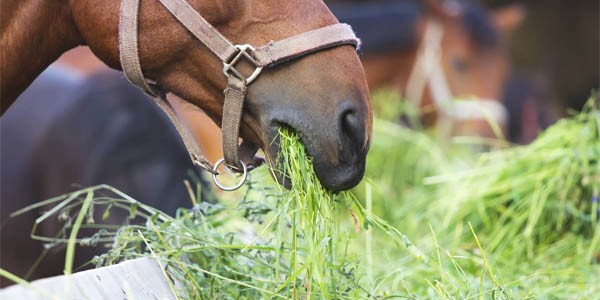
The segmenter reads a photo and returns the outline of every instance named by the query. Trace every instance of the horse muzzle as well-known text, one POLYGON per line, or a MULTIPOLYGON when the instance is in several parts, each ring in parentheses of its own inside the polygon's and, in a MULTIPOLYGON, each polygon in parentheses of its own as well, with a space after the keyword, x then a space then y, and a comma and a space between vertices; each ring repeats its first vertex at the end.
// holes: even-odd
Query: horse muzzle
MULTIPOLYGON (((357 107, 355 102, 348 101, 338 104, 330 117, 297 113, 281 113, 271 120, 267 135, 268 140, 273 142, 269 143, 268 152, 274 167, 280 169, 281 162, 279 158, 280 145, 278 137, 278 129, 283 126, 290 128, 299 135, 307 151, 308 156, 312 158, 314 170, 323 187, 334 192, 350 189, 358 184, 364 176, 366 156, 369 146, 368 123, 370 119, 367 112, 357 107), (307 116, 313 116, 307 120, 307 116)), ((289 187, 289 180, 283 176, 278 176, 278 180, 285 186, 289 187)))

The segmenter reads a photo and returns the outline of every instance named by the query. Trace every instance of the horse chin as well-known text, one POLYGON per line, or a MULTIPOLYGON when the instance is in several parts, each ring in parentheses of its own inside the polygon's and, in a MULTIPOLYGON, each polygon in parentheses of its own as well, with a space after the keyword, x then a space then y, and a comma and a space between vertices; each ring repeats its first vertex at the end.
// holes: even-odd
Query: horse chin
POLYGON ((356 160, 355 163, 333 166, 327 162, 323 163, 316 159, 313 162, 314 169, 317 176, 322 185, 328 190, 335 192, 347 190, 356 186, 363 178, 365 170, 365 159, 356 160))

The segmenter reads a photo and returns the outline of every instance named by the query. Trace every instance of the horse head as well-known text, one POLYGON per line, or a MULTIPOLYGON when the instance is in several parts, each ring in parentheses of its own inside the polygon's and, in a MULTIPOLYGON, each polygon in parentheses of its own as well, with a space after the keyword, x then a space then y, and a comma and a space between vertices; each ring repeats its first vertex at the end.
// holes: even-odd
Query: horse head
MULTIPOLYGON (((369 101, 369 94, 363 70, 355 49, 351 46, 340 46, 317 52, 262 71, 260 78, 248 86, 240 127, 240 137, 264 150, 270 163, 276 166, 278 153, 277 132, 279 127, 288 126, 298 133, 313 160, 314 169, 323 186, 334 191, 351 188, 361 180, 364 172, 366 155, 369 145, 372 119, 369 101)), ((223 90, 227 84, 222 62, 210 52, 208 48, 195 38, 156 0, 142 1, 139 12, 139 56, 144 75, 165 89, 206 112, 218 125, 223 117, 223 90)), ((228 0, 190 0, 189 4, 225 37, 235 44, 261 45, 336 23, 336 19, 322 1, 228 0)), ((113 68, 120 68, 118 37, 119 0, 97 2, 93 1, 71 1, 71 11, 79 32, 85 42, 100 59, 113 68)), ((251 65, 242 63, 242 68, 252 72, 251 65)))
POLYGON ((424 0, 425 12, 419 27, 422 38, 427 38, 425 32, 434 24, 444 29, 439 42, 439 63, 445 80, 432 77, 433 86, 422 102, 431 104, 436 102, 438 97, 449 97, 457 99, 468 99, 480 107, 473 107, 458 105, 453 109, 449 109, 448 113, 456 119, 454 133, 490 137, 495 137, 496 133, 488 123, 490 121, 495 122, 502 127, 506 126, 508 117, 504 108, 501 104, 502 92, 510 71, 510 61, 508 53, 507 40, 510 33, 516 29, 523 20, 525 15, 524 9, 518 5, 512 5, 491 11, 487 11, 475 1, 431 0, 424 0))

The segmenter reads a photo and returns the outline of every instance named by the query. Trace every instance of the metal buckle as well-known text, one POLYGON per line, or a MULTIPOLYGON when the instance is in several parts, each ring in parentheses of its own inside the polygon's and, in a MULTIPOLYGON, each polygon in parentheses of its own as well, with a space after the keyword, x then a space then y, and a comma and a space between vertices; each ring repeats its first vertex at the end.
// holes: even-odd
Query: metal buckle
POLYGON ((255 48, 248 44, 242 45, 236 45, 234 46, 238 51, 228 63, 228 61, 224 61, 223 73, 227 76, 233 75, 245 81, 246 85, 248 85, 254 81, 258 77, 261 72, 263 68, 258 63, 251 53, 255 51, 255 48), (252 74, 246 79, 239 71, 234 68, 235 64, 243 57, 249 61, 256 67, 252 74))
MULTIPOLYGON (((245 163, 241 161, 240 162, 242 166, 242 170, 243 172, 241 180, 236 184, 233 186, 228 187, 223 185, 218 181, 217 176, 219 174, 218 169, 219 166, 225 162, 224 158, 222 158, 215 163, 213 170, 212 179, 213 177, 213 182, 221 189, 225 191, 233 191, 239 189, 245 182, 247 178, 247 167, 245 163)), ((226 167, 228 167, 227 164, 226 167)))

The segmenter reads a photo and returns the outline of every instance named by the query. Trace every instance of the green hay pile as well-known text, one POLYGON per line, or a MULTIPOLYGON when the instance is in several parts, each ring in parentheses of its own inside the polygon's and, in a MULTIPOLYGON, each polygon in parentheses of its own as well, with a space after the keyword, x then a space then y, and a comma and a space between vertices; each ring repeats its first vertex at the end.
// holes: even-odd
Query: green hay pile
MULTIPOLYGON (((600 293, 600 285, 597 281, 600 271, 596 256, 600 253, 600 229, 597 220, 599 214, 597 200, 600 183, 600 112, 597 100, 592 99, 583 112, 572 118, 563 120, 548 129, 531 145, 504 149, 479 156, 459 148, 443 149, 428 135, 410 130, 382 121, 375 122, 373 143, 368 159, 369 177, 374 186, 372 198, 375 212, 381 213, 385 220, 404 232, 432 261, 428 267, 408 259, 401 259, 397 250, 387 250, 384 245, 375 257, 391 257, 377 262, 375 269, 391 268, 402 274, 399 288, 415 298, 467 299, 471 298, 496 299, 592 299, 600 293), (481 296, 480 291, 490 292, 481 296)), ((396 276, 384 284, 390 285, 401 276, 396 276)))
POLYGON ((479 156, 460 146, 445 149, 426 133, 408 129, 387 121, 375 120, 373 141, 367 162, 367 179, 351 192, 332 194, 321 188, 299 138, 287 130, 280 131, 284 170, 292 182, 292 190, 283 190, 264 169, 252 172, 247 188, 240 193, 229 194, 217 204, 205 202, 190 188, 192 209, 180 209, 174 218, 146 206, 109 187, 94 187, 47 201, 43 205, 57 203, 56 215, 65 210, 73 214, 79 204, 85 208, 68 219, 64 240, 69 242, 69 260, 76 242, 89 243, 112 241, 112 250, 94 261, 99 266, 110 265, 128 259, 144 256, 156 257, 163 265, 174 290, 183 299, 591 299, 600 295, 600 267, 596 257, 600 252, 600 234, 598 196, 600 185, 600 111, 596 100, 591 100, 583 112, 550 128, 531 145, 504 149, 479 156), (92 211, 101 211, 104 218, 110 210, 99 209, 100 205, 125 209, 131 217, 146 220, 142 225, 122 226, 117 233, 102 231, 92 237, 75 239, 80 228, 94 227, 92 211))
MULTIPOLYGON (((598 198, 600 190, 600 113, 595 100, 590 100, 582 113, 570 119, 561 120, 543 133, 529 146, 515 147, 482 155, 475 167, 464 172, 428 178, 427 182, 443 182, 445 186, 457 186, 451 197, 445 197, 438 203, 439 215, 443 217, 442 227, 452 227, 469 222, 475 227, 485 245, 486 250, 495 262, 499 275, 509 280, 523 280, 516 285, 534 295, 551 295, 558 298, 586 298, 600 295, 600 284, 596 281, 600 273, 596 258, 600 253, 600 231, 598 198), (529 278, 519 278, 516 274, 530 274, 529 278)), ((462 240, 470 234, 467 230, 456 229, 453 233, 457 240, 462 240)), ((468 247, 468 245, 455 244, 460 247, 468 247)))
POLYGON ((260 180, 251 180, 250 187, 242 197, 215 205, 193 199, 197 205, 191 210, 180 209, 176 217, 172 218, 156 210, 144 210, 142 214, 152 214, 144 226, 129 226, 121 228, 111 251, 96 260, 99 265, 110 265, 124 260, 147 255, 156 257, 166 265, 169 277, 173 279, 173 288, 183 299, 366 299, 375 293, 360 262, 360 253, 350 252, 351 246, 362 227, 371 224, 382 230, 395 248, 398 243, 405 243, 405 237, 375 217, 368 217, 362 206, 353 195, 347 192, 332 194, 322 188, 312 169, 312 162, 307 156, 299 138, 288 130, 280 130, 280 139, 284 166, 283 170, 291 180, 292 188, 288 191, 281 188, 271 180, 269 174, 258 174, 260 180))

